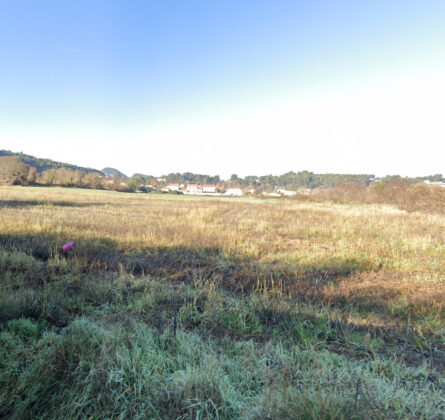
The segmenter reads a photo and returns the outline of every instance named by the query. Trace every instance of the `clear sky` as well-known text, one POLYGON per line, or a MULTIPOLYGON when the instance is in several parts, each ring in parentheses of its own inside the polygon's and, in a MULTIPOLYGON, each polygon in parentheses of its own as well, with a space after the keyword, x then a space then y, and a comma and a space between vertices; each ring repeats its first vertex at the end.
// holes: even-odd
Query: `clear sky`
POLYGON ((136 172, 156 175, 188 171, 229 176, 232 172, 242 176, 305 170, 319 172, 425 175, 445 172, 445 1, 413 0, 288 1, 236 0, 213 1, 87 0, 66 1, 2 0, 0 4, 0 148, 96 168, 115 167, 130 175, 136 172))

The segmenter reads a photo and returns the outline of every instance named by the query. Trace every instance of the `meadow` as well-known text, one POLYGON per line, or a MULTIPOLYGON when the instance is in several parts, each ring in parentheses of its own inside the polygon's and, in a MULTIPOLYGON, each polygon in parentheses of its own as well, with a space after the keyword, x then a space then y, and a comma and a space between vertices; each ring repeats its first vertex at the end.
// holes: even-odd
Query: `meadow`
POLYGON ((267 419, 293 418, 312 419, 444 419, 445 415, 445 213, 411 210, 383 204, 346 204, 303 202, 297 199, 221 198, 172 195, 131 194, 108 191, 34 187, 0 187, 0 417, 18 419, 104 418, 139 419, 267 419), (64 255, 60 247, 69 240, 75 242, 74 252, 64 255))

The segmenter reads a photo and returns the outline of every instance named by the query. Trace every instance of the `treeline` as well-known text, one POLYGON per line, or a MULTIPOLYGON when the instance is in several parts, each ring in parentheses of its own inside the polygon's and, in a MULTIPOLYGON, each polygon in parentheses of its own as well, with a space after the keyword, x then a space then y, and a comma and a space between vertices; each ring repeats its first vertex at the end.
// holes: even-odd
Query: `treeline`
POLYGON ((272 190, 278 187, 285 187, 290 189, 307 188, 316 189, 314 188, 334 186, 340 183, 355 183, 367 185, 374 179, 374 175, 325 174, 317 174, 307 171, 296 172, 289 172, 279 176, 272 175, 258 176, 251 175, 243 178, 233 174, 228 181, 223 181, 219 175, 215 175, 195 174, 190 172, 180 173, 172 173, 158 177, 148 175, 136 174, 133 177, 143 180, 148 183, 159 183, 164 184, 175 183, 187 185, 188 184, 221 184, 227 186, 235 186, 243 188, 260 188, 266 190, 272 190))
POLYGON ((244 189, 254 189, 255 193, 270 192, 282 188, 295 191, 303 189, 313 189, 326 188, 349 184, 367 186, 380 182, 384 184, 399 182, 414 184, 426 181, 435 182, 445 182, 445 178, 440 174, 421 177, 402 177, 398 175, 388 176, 378 179, 372 174, 317 174, 309 171, 289 172, 282 175, 247 176, 243 178, 233 173, 229 180, 222 180, 219 175, 196 174, 191 172, 179 173, 172 173, 159 177, 149 175, 135 174, 130 179, 114 168, 106 168, 102 171, 30 156, 22 153, 14 153, 4 150, 0 150, 0 183, 18 185, 37 185, 74 187, 102 189, 111 189, 121 191, 137 191, 148 192, 164 188, 166 184, 212 184, 224 189, 230 187, 240 187, 244 189))
MULTIPOLYGON (((403 210, 445 214, 445 189, 441 186, 427 185, 422 182, 416 183, 412 183, 405 179, 390 179, 386 182, 378 182, 368 186, 356 184, 343 184, 329 188, 317 190, 310 194, 295 197, 300 200, 316 202, 329 202, 345 204, 349 203, 354 204, 386 204, 393 205, 403 210)), ((431 181, 434 182, 442 182, 440 181, 431 181)))
POLYGON ((24 162, 19 155, 0 156, 0 184, 8 185, 49 186, 56 186, 97 189, 105 189, 128 192, 134 192, 138 190, 144 191, 143 180, 135 178, 125 178, 117 174, 112 177, 106 177, 99 171, 87 171, 79 169, 70 169, 66 167, 62 167, 46 170, 39 172, 36 167, 30 165, 24 162))
POLYGON ((219 175, 214 176, 202 174, 196 174, 189 172, 183 173, 169 173, 168 175, 164 175, 160 177, 156 177, 151 175, 145 175, 136 173, 132 176, 135 178, 144 180, 144 182, 149 183, 172 184, 185 184, 183 185, 192 184, 214 184, 214 185, 218 184, 222 181, 219 175))
POLYGON ((368 186, 376 181, 385 183, 389 183, 397 181, 403 181, 412 184, 426 181, 435 182, 445 182, 445 178, 440 174, 421 177, 402 177, 398 175, 387 176, 383 178, 377 179, 373 174, 334 174, 330 173, 324 174, 317 174, 307 171, 295 172, 291 171, 279 176, 272 175, 260 176, 248 176, 241 178, 234 174, 231 177, 229 182, 244 187, 258 187, 265 190, 271 190, 282 187, 292 190, 297 190, 303 188, 312 189, 330 187, 343 184, 355 184, 368 186))
POLYGON ((39 173, 36 167, 24 163, 18 155, 11 156, 0 156, 0 183, 10 185, 37 185, 75 187, 83 187, 99 189, 103 187, 103 177, 98 171, 90 172, 84 172, 78 169, 72 170, 64 167, 53 169, 45 170, 39 173))
MULTIPOLYGON (((259 176, 251 175, 243 178, 233 174, 228 181, 223 181, 218 175, 212 176, 188 172, 184 173, 171 173, 158 178, 146 175, 136 174, 134 176, 147 182, 156 183, 161 179, 161 183, 198 184, 220 184, 223 186, 235 186, 243 188, 253 188, 265 191, 272 191, 278 188, 285 188, 290 190, 307 189, 313 189, 331 187, 342 184, 355 184, 368 186, 377 180, 374 174, 318 174, 308 171, 295 172, 291 171, 281 175, 269 175, 259 176)), ((387 183, 397 181, 405 181, 412 184, 422 182, 427 180, 433 182, 445 182, 445 178, 440 174, 430 176, 411 178, 407 177, 403 178, 398 175, 387 176, 377 181, 387 183)))
POLYGON ((282 187, 292 190, 303 188, 313 189, 323 187, 329 187, 334 186, 340 183, 355 183, 365 185, 369 185, 375 177, 374 175, 360 174, 317 174, 307 171, 295 172, 291 171, 282 175, 248 176, 241 178, 234 174, 231 176, 230 181, 233 184, 237 184, 242 187, 258 187, 265 190, 274 190, 275 188, 282 187))
POLYGON ((389 175, 379 179, 379 182, 386 183, 391 183, 401 181, 407 182, 413 184, 427 181, 432 182, 445 182, 445 179, 442 174, 437 174, 428 176, 420 177, 402 177, 399 175, 389 175))
POLYGON ((104 189, 132 192, 136 191, 143 180, 132 178, 127 178, 117 170, 114 176, 106 176, 102 171, 54 161, 47 159, 36 158, 22 153, 14 153, 4 150, 0 150, 0 184, 9 185, 29 185, 52 186, 74 187, 81 188, 104 189))
POLYGON ((96 173, 100 175, 103 173, 98 170, 90 168, 81 167, 71 164, 60 162, 55 161, 48 159, 39 158, 21 153, 16 153, 6 150, 0 150, 0 157, 17 157, 25 164, 35 168, 38 173, 41 173, 48 170, 62 168, 74 171, 80 170, 83 173, 96 173))

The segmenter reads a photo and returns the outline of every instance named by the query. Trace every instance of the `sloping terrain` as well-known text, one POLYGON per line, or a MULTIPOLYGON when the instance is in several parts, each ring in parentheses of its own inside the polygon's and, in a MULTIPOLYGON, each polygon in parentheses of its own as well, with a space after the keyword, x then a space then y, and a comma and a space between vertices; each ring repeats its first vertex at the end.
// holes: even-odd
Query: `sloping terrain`
POLYGON ((21 162, 25 164, 35 168, 38 173, 41 173, 47 170, 63 168, 68 169, 74 171, 78 170, 84 173, 97 173, 103 175, 101 171, 95 169, 82 167, 76 165, 54 161, 50 159, 39 158, 21 153, 15 153, 10 151, 4 150, 0 150, 0 157, 5 156, 11 156, 18 157, 21 162))

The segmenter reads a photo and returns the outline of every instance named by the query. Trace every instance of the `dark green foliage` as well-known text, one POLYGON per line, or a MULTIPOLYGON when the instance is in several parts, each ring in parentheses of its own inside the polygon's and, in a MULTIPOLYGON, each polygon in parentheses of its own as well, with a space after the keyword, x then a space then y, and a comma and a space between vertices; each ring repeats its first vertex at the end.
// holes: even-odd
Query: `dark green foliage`
POLYGON ((126 189, 130 192, 134 192, 137 190, 139 183, 139 181, 135 178, 129 178, 127 184, 126 189))
POLYGON ((15 153, 10 151, 4 150, 0 150, 0 156, 18 156, 23 163, 36 168, 37 172, 41 173, 48 170, 62 168, 68 169, 74 171, 79 170, 83 173, 93 173, 102 174, 99 170, 88 168, 81 167, 71 164, 66 163, 58 162, 48 159, 39 158, 21 153, 15 153))
POLYGON ((200 174, 194 174, 190 172, 186 172, 182 174, 178 173, 171 173, 162 177, 165 178, 167 183, 172 183, 193 184, 216 184, 220 182, 220 178, 218 175, 212 176, 200 174))
POLYGON ((445 182, 445 179, 442 174, 437 174, 433 175, 420 177, 402 177, 399 175, 388 175, 380 179, 379 178, 379 182, 386 183, 390 183, 404 181, 410 183, 418 183, 426 181, 435 182, 445 182))
POLYGON ((258 178, 260 185, 269 189, 279 186, 285 187, 289 189, 308 188, 312 189, 322 187, 328 187, 336 185, 339 183, 350 183, 352 182, 360 184, 368 185, 374 177, 374 175, 363 175, 341 174, 316 174, 306 171, 301 171, 297 173, 291 171, 285 174, 278 176, 269 175, 267 176, 262 176, 258 178))

